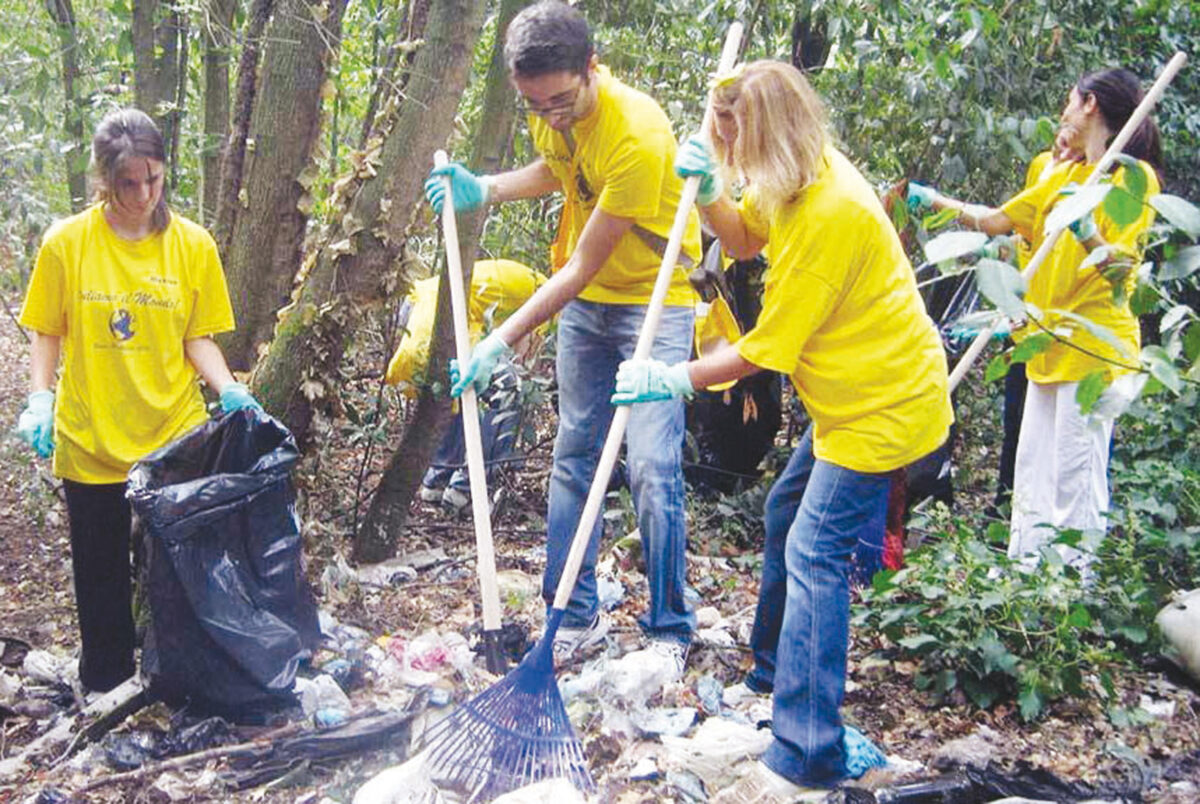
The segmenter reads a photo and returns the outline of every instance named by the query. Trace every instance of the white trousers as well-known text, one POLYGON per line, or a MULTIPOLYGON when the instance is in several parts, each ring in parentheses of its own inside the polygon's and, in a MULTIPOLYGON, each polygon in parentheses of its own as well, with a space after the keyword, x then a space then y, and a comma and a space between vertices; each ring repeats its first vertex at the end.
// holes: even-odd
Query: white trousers
MULTIPOLYGON (((1042 548, 1056 537, 1055 529, 1076 529, 1084 532, 1086 541, 1094 542, 1105 532, 1110 498, 1107 473, 1113 419, 1084 416, 1075 400, 1077 382, 1043 384, 1030 381, 1028 385, 1015 462, 1011 531, 1008 553, 1010 558, 1036 562, 1042 548)), ((1091 556, 1063 545, 1058 545, 1059 552, 1066 561, 1082 568, 1090 563, 1091 556)))

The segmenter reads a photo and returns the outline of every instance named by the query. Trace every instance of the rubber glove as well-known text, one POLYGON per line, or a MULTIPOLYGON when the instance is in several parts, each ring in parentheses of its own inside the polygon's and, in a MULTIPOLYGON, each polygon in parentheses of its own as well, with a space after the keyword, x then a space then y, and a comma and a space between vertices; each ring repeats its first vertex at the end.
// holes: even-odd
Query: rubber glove
POLYGON ((915 214, 922 213, 931 209, 936 201, 941 198, 941 194, 933 188, 909 180, 907 190, 906 203, 911 213, 915 214))
POLYGON ((18 417, 17 434, 42 458, 50 457, 54 450, 53 428, 55 393, 51 390, 43 390, 30 393, 27 400, 27 406, 18 417))
POLYGON ((690 400, 695 393, 688 372, 686 360, 669 366, 662 361, 652 359, 624 360, 619 366, 616 378, 616 388, 610 402, 615 405, 624 405, 683 397, 690 400))
POLYGON ((233 382, 226 385, 220 393, 220 402, 222 411, 226 413, 246 408, 262 411, 262 407, 244 384, 237 382, 233 382))
POLYGON ((434 168, 424 185, 425 194, 428 201, 437 213, 441 214, 445 195, 445 184, 444 177, 450 177, 455 212, 466 212, 480 208, 487 203, 490 192, 490 180, 476 175, 459 163, 455 162, 439 167, 434 168))
POLYGON ((1004 261, 1009 261, 1017 252, 1012 236, 1002 234, 990 238, 978 251, 979 256, 990 259, 1004 261))
POLYGON ((450 360, 451 397, 458 398, 469 385, 473 385, 477 394, 482 394, 487 388, 500 358, 511 352, 510 348, 497 333, 492 332, 473 348, 466 366, 461 371, 457 359, 450 360))
POLYGON ((674 164, 675 173, 685 179, 692 176, 700 176, 700 181, 696 201, 699 206, 708 206, 719 199, 723 191, 723 183, 718 171, 718 166, 706 142, 698 135, 691 135, 677 152, 674 164))

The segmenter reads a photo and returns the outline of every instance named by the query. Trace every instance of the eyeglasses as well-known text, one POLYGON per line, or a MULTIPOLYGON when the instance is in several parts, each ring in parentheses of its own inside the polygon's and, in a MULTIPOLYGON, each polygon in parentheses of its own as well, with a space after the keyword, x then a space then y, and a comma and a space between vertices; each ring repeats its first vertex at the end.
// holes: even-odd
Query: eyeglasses
POLYGON ((553 117, 573 112, 575 108, 580 93, 586 83, 585 78, 571 90, 565 91, 551 98, 551 102, 544 105, 531 105, 524 96, 518 95, 517 109, 520 114, 531 114, 546 118, 553 117))

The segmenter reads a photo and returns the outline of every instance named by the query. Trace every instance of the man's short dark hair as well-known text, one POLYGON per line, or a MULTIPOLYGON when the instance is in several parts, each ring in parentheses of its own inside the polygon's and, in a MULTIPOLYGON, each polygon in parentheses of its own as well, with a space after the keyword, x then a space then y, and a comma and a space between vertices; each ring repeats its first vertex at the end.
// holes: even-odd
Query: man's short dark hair
POLYGON ((533 77, 565 71, 584 75, 593 52, 593 44, 589 26, 581 13, 561 0, 543 0, 524 9, 515 16, 507 29, 504 52, 507 67, 512 74, 523 77, 533 77))

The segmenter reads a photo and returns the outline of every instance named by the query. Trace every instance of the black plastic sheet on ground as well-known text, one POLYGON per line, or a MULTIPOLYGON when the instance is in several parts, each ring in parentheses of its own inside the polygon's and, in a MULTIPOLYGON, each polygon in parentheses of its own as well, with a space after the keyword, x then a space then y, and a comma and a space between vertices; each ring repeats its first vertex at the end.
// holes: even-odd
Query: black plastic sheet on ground
POLYGON ((246 721, 260 712, 293 702, 292 688, 299 663, 309 657, 319 638, 316 609, 303 576, 300 533, 289 474, 299 454, 289 430, 268 415, 245 409, 208 422, 143 459, 130 471, 128 496, 146 528, 150 617, 141 664, 152 693, 166 700, 246 721))

